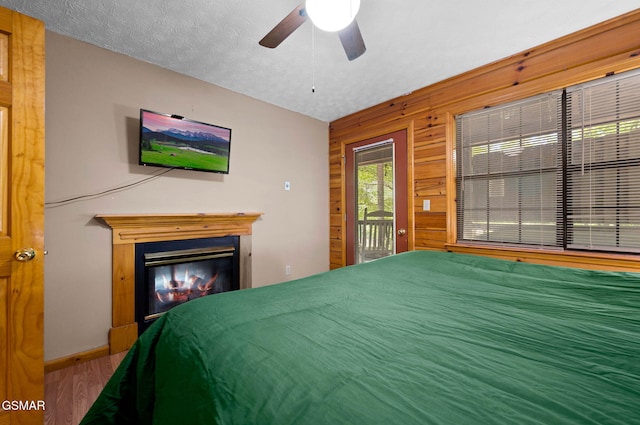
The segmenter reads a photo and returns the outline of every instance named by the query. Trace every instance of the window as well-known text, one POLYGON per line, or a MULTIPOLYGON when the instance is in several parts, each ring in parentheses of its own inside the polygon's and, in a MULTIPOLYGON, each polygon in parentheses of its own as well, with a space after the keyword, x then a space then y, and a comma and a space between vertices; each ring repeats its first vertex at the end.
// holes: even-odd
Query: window
POLYGON ((517 246, 629 252, 640 252, 640 72, 608 77, 598 81, 463 115, 457 117, 457 196, 458 237, 460 241, 517 246))
POLYGON ((567 161, 566 174, 567 196, 567 248, 620 251, 640 251, 640 73, 630 73, 567 89, 567 161))
POLYGON ((467 241, 480 241, 496 243, 553 246, 557 245, 558 221, 558 204, 557 197, 561 187, 561 160, 559 144, 561 129, 561 91, 457 117, 458 157, 460 161, 458 169, 458 222, 460 238, 467 241))

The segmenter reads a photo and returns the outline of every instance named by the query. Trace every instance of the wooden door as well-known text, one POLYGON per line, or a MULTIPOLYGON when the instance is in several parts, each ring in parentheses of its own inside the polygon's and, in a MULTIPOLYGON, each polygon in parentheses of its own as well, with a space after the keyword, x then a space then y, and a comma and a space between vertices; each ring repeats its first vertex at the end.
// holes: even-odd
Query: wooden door
POLYGON ((0 7, 0 180, 2 184, 0 194, 0 404, 0 424, 43 424, 43 386, 43 354, 44 186, 44 26, 42 22, 0 7), (31 258, 31 250, 36 255, 31 258))
MULTIPOLYGON (((400 130, 395 132, 379 136, 347 145, 345 154, 346 200, 346 223, 347 265, 356 264, 367 260, 366 256, 361 255, 361 250, 365 244, 361 237, 364 231, 373 227, 363 222, 363 211, 366 207, 366 203, 359 201, 360 184, 358 182, 359 164, 370 164, 377 168, 379 173, 390 161, 392 171, 391 182, 391 205, 386 205, 368 206, 373 210, 381 211, 386 210, 391 211, 393 249, 381 255, 388 255, 407 251, 409 243, 408 212, 408 183, 407 169, 408 163, 406 130, 400 130), (362 153, 367 157, 361 162, 356 158, 362 153)), ((381 190, 377 202, 383 195, 381 190)))

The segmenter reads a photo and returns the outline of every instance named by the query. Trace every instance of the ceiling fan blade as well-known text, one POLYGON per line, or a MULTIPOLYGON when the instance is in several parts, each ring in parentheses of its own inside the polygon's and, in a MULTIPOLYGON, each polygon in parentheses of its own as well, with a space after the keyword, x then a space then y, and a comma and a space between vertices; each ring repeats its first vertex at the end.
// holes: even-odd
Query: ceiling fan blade
POLYGON ((263 39, 259 41, 259 44, 265 47, 271 48, 275 48, 307 20, 307 15, 304 8, 304 4, 301 4, 292 11, 269 32, 263 39))
POLYGON ((344 49, 349 61, 351 61, 359 57, 367 50, 363 40, 359 27, 355 19, 352 22, 352 23, 338 33, 344 49))

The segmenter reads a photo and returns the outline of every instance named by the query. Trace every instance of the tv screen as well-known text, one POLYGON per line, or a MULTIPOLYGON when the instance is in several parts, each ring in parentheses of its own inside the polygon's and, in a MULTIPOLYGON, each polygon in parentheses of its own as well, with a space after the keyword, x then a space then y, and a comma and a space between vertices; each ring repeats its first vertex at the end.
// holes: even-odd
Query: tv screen
POLYGON ((147 165, 228 174, 229 168, 231 129, 187 119, 180 116, 160 113, 141 109, 140 118, 139 165, 147 165))

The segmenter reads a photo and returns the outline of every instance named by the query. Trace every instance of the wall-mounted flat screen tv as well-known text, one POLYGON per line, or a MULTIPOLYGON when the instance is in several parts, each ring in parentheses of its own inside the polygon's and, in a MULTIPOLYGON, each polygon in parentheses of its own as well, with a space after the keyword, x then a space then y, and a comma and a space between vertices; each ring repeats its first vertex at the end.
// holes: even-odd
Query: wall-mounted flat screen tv
POLYGON ((176 115, 165 114, 141 109, 140 116, 139 164, 154 166, 228 174, 229 168, 231 133, 231 129, 192 120, 176 115))

